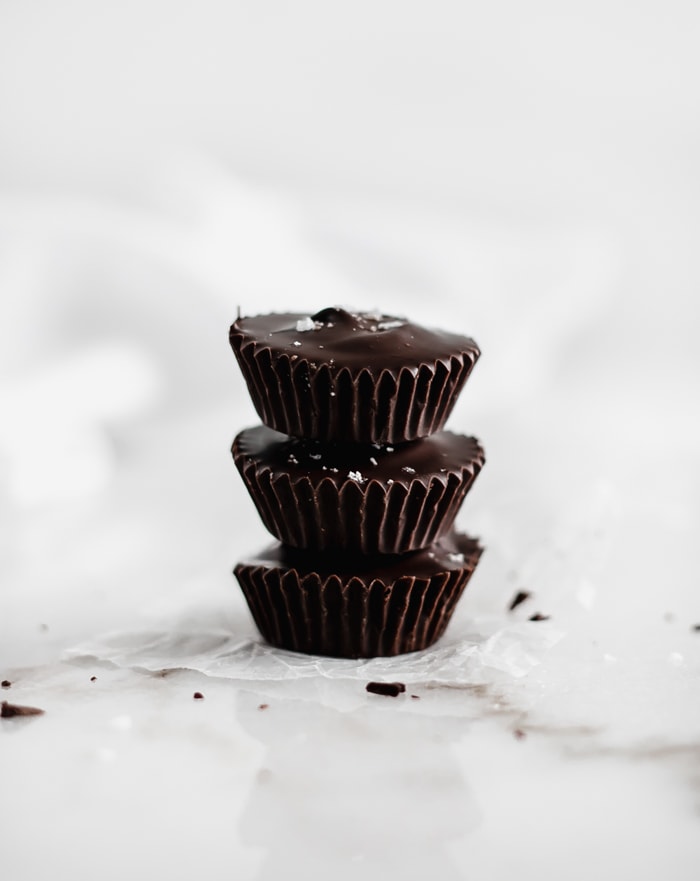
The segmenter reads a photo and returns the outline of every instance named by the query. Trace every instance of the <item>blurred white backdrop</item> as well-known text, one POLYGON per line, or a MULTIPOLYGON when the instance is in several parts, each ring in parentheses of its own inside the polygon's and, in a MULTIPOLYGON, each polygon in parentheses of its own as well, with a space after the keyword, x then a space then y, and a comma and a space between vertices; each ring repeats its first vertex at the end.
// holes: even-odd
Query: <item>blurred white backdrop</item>
MULTIPOLYGON (((555 461, 561 473, 619 478, 626 468, 663 498, 670 494, 657 460, 672 448, 693 467, 673 504, 688 513, 696 502, 698 288, 700 12, 691 2, 495 3, 358 3, 346 8, 324 3, 127 2, 112 6, 79 0, 25 4, 9 0, 0 6, 0 461, 5 579, 31 593, 43 589, 21 574, 52 558, 53 548, 34 534, 40 522, 113 510, 115 493, 140 466, 154 476, 151 499, 137 478, 125 493, 123 518, 163 520, 163 506, 196 536, 203 516, 222 541, 234 518, 235 479, 225 476, 227 436, 205 431, 208 417, 227 408, 230 433, 254 418, 226 345, 226 329, 236 310, 312 309, 338 302, 403 312, 425 322, 459 327, 477 338, 486 354, 452 422, 484 434, 493 454, 506 457, 513 490, 548 494, 537 481, 555 461), (182 484, 199 468, 215 475, 195 517, 182 484), (162 451, 186 443, 193 457, 166 471, 162 451)), ((112 522, 104 531, 103 552, 130 556, 112 522)), ((76 546, 65 577, 84 559, 76 546)))
POLYGON ((698 392, 700 312, 700 6, 689 0, 430 2, 284 2, 124 0, 120 4, 3 0, 0 17, 0 670, 54 662, 63 650, 110 628, 128 629, 145 617, 209 604, 234 619, 245 614, 229 571, 237 557, 267 540, 227 453, 234 432, 257 421, 228 345, 227 328, 237 312, 314 311, 337 302, 382 310, 474 335, 484 352, 449 424, 483 439, 489 463, 460 515, 463 527, 481 535, 489 550, 461 607, 461 615, 501 613, 516 587, 527 586, 569 639, 520 700, 580 722, 584 710, 616 732, 696 738, 695 706, 680 699, 697 684, 698 598, 700 487, 698 392))

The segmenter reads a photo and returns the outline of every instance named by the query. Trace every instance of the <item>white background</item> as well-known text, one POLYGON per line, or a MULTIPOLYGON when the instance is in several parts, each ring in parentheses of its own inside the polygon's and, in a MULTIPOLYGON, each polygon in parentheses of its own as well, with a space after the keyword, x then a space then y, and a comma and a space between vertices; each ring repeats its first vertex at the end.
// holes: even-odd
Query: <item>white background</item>
POLYGON ((691 2, 370 3, 6 1, 0 4, 0 675, 15 682, 4 698, 40 704, 47 716, 0 728, 0 837, 9 878, 68 877, 188 877, 202 864, 211 878, 352 877, 411 877, 411 866, 451 879, 477 868, 483 877, 602 877, 695 878, 700 734, 698 671, 700 480, 699 447, 700 11, 691 2), (314 311, 337 302, 385 310, 474 335, 484 352, 449 424, 483 439, 489 460, 459 519, 480 535, 489 550, 460 608, 455 634, 476 615, 500 616, 517 587, 532 589, 536 606, 565 637, 518 686, 487 680, 485 693, 436 691, 422 708, 340 700, 326 688, 257 684, 261 696, 197 673, 155 694, 152 679, 127 669, 104 668, 105 690, 85 692, 91 670, 58 662, 65 650, 117 630, 205 608, 221 614, 233 629, 250 626, 229 571, 236 559, 266 540, 227 453, 234 432, 256 421, 226 339, 235 311, 314 311), (255 708, 273 689, 290 736, 279 744, 255 708), (190 707, 194 688, 208 690, 206 707, 190 707), (178 805, 177 774, 192 795, 178 805), (522 743, 511 737, 514 724, 528 732, 522 743), (368 845, 379 823, 387 836, 368 845))

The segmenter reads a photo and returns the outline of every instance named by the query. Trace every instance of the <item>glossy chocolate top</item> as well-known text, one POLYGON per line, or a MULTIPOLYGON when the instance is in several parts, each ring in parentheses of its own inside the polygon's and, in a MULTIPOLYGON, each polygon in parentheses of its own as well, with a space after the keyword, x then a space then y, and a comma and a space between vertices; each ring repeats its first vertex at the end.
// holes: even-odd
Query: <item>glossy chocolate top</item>
POLYGON ((449 475, 469 471, 476 475, 484 464, 485 458, 483 449, 476 439, 446 431, 441 431, 421 440, 394 445, 321 442, 291 437, 261 425, 241 432, 234 441, 232 452, 239 467, 252 460, 258 470, 269 470, 272 481, 278 475, 286 475, 293 481, 297 478, 308 478, 314 486, 327 479, 339 486, 352 481, 362 488, 375 480, 386 485, 393 483, 409 484, 414 480, 428 481, 435 478, 447 481, 449 475))
POLYGON ((276 543, 266 548, 256 557, 242 561, 238 566, 271 568, 296 571, 301 578, 315 573, 325 578, 337 574, 344 582, 355 577, 368 585, 377 580, 390 584, 403 577, 429 579, 441 573, 474 568, 483 550, 477 539, 458 533, 453 532, 423 550, 397 555, 373 555, 345 554, 335 551, 323 552, 298 550, 276 543))
POLYGON ((336 371, 347 369, 353 374, 362 369, 379 370, 385 369, 396 370, 403 367, 416 370, 424 363, 449 362, 450 358, 468 352, 475 361, 480 353, 477 344, 469 337, 440 330, 424 328, 399 317, 369 312, 353 312, 336 307, 322 309, 314 315, 302 313, 276 313, 237 319, 230 328, 230 340, 240 336, 243 346, 247 342, 253 342, 259 347, 268 347, 274 353, 287 355, 293 360, 304 357, 308 361, 327 364, 336 371))

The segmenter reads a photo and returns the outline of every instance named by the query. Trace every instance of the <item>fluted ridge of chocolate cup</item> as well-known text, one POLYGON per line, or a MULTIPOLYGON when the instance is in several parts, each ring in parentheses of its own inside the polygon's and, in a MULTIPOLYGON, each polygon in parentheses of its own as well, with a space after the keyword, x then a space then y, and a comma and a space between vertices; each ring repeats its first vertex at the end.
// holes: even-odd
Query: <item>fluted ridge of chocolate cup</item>
POLYGON ((374 567, 371 558, 357 559, 357 572, 326 570, 324 560, 297 552, 291 554, 290 563, 284 564, 288 550, 278 545, 260 559, 238 564, 234 570, 256 624, 265 640, 278 647, 304 653, 353 658, 388 656, 421 650, 433 644, 444 633, 458 601, 477 565, 482 549, 476 540, 454 533, 449 539, 434 543, 431 549, 394 558, 389 565, 383 560, 374 567), (315 570, 314 562, 322 562, 321 572, 315 570))
POLYGON ((486 461, 479 441, 447 431, 395 448, 378 445, 331 446, 294 439, 262 426, 240 432, 232 446, 233 458, 267 531, 289 546, 312 550, 340 549, 368 554, 397 554, 423 549, 450 530, 463 500, 486 461))
MULTIPOLYGON (((262 421, 271 428, 290 435, 320 440, 356 442, 400 443, 431 435, 442 428, 451 412, 460 392, 480 354, 477 344, 469 338, 443 333, 446 351, 437 353, 423 347, 411 361, 409 349, 400 349, 399 354, 406 352, 403 364, 392 349, 391 363, 383 366, 369 355, 363 364, 354 358, 351 365, 345 365, 316 350, 309 356, 304 349, 278 348, 266 337, 255 340, 242 331, 238 322, 230 328, 229 339, 248 387, 252 401, 262 421)), ((340 310, 324 310, 339 314, 359 319, 340 310)), ((430 332, 440 340, 438 332, 430 332)), ((396 342, 394 346, 411 344, 396 342)), ((302 345, 298 339, 293 344, 302 345)))

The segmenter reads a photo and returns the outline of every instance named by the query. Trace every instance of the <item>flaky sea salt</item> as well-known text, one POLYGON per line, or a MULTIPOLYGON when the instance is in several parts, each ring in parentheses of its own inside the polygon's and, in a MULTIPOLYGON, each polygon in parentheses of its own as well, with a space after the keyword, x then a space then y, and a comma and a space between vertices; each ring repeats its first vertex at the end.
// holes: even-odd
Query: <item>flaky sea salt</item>
POLYGON ((364 478, 360 471, 348 471, 348 478, 360 484, 366 482, 366 478, 364 478))
POLYGON ((301 342, 296 340, 292 342, 292 345, 296 347, 300 347, 301 346, 301 342))
POLYGON ((310 317, 308 316, 302 319, 301 319, 296 322, 296 332, 306 332, 314 330, 318 330, 322 326, 320 322, 315 321, 310 317))
POLYGON ((370 457, 370 459, 369 460, 372 465, 377 466, 378 462, 377 461, 374 457, 370 457))
POLYGON ((378 324, 378 330, 388 330, 397 328, 403 326, 405 322, 400 320, 394 320, 390 321, 383 321, 378 324))
POLYGON ((311 453, 310 452, 309 457, 314 460, 319 460, 323 457, 321 453, 311 453))
POLYGON ((415 469, 409 466, 404 466, 403 465, 402 470, 403 471, 410 474, 416 474, 415 469))

